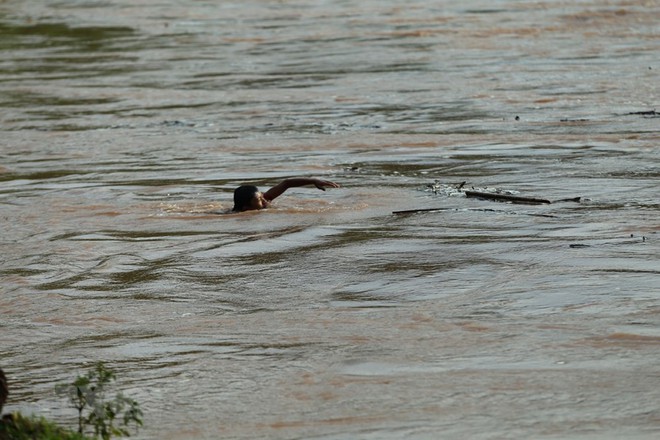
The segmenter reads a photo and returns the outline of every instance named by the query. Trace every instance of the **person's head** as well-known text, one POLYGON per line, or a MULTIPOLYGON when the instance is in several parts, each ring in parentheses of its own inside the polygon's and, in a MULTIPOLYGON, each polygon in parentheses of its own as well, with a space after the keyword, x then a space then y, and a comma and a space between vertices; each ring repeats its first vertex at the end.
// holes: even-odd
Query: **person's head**
POLYGON ((267 208, 268 203, 256 186, 250 185, 244 185, 235 189, 234 194, 234 205, 233 210, 238 212, 248 210, 255 210, 267 208))

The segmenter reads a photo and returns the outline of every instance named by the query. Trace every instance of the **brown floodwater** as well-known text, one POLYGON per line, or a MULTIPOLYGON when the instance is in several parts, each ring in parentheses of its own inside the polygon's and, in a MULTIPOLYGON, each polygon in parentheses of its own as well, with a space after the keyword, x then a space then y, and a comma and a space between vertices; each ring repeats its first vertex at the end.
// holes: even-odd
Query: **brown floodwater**
POLYGON ((160 1, 0 0, 0 364, 9 378, 11 394, 5 410, 42 415, 74 426, 76 413, 53 390, 101 360, 118 372, 117 389, 139 401, 145 414, 137 439, 433 439, 437 438, 650 439, 660 436, 660 33, 659 1, 323 1, 160 1), (343 187, 322 192, 310 187, 290 190, 267 211, 229 214, 233 188, 244 182, 265 188, 291 176, 317 176, 338 182, 343 187), (462 187, 549 199, 551 204, 521 205, 465 197, 462 187), (399 215, 394 211, 436 209, 399 215))

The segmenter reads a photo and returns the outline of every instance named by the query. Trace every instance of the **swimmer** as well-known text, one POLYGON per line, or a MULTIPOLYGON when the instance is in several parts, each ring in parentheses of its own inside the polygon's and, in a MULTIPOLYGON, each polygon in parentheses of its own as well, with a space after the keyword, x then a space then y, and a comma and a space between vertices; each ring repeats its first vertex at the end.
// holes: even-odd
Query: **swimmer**
POLYGON ((260 192, 256 186, 250 185, 244 185, 237 188, 234 192, 234 203, 233 212, 240 212, 250 210, 258 210, 267 208, 273 200, 285 192, 289 188, 299 187, 309 185, 313 185, 317 188, 324 191, 326 187, 335 188, 341 187, 333 182, 315 178, 290 178, 281 182, 264 193, 260 192))

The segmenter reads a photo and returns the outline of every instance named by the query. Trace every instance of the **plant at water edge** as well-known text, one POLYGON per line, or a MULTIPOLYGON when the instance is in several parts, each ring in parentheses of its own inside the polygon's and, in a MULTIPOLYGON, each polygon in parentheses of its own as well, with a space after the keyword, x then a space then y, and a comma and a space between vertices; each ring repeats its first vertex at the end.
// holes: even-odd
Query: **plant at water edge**
POLYGON ((83 436, 82 434, 65 429, 44 418, 31 417, 27 417, 17 412, 5 417, 0 423, 0 440, 92 440, 91 438, 83 436))
POLYGON ((78 433, 83 434, 87 426, 93 428, 95 438, 100 438, 104 440, 108 440, 113 436, 130 436, 128 429, 129 424, 135 424, 136 429, 142 425, 142 412, 137 402, 118 393, 113 400, 106 400, 106 388, 115 378, 114 372, 106 367, 101 361, 86 374, 77 378, 73 383, 56 386, 57 393, 68 397, 70 403, 78 412, 78 433), (116 419, 119 415, 122 424, 116 424, 116 419))

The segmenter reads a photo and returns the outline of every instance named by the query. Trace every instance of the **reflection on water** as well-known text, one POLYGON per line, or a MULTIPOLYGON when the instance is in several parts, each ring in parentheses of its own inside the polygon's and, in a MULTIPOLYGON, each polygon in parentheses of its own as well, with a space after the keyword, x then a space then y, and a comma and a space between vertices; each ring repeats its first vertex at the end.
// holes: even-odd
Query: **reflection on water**
POLYGON ((238 438, 567 438, 654 438, 658 430, 659 259, 658 186, 659 171, 657 100, 658 7, 651 2, 466 2, 434 5, 427 2, 171 2, 24 2, 0 1, 0 121, 0 217, 4 222, 0 263, 0 364, 11 380, 9 408, 72 421, 75 416, 53 393, 54 384, 70 380, 92 362, 102 359, 118 371, 121 387, 145 408, 145 426, 137 439, 238 438), (282 177, 316 175, 340 182, 342 189, 297 188, 278 198, 273 208, 263 212, 229 213, 233 188, 247 181, 267 190, 282 177), (539 207, 467 198, 456 188, 496 190, 557 201, 539 207))

